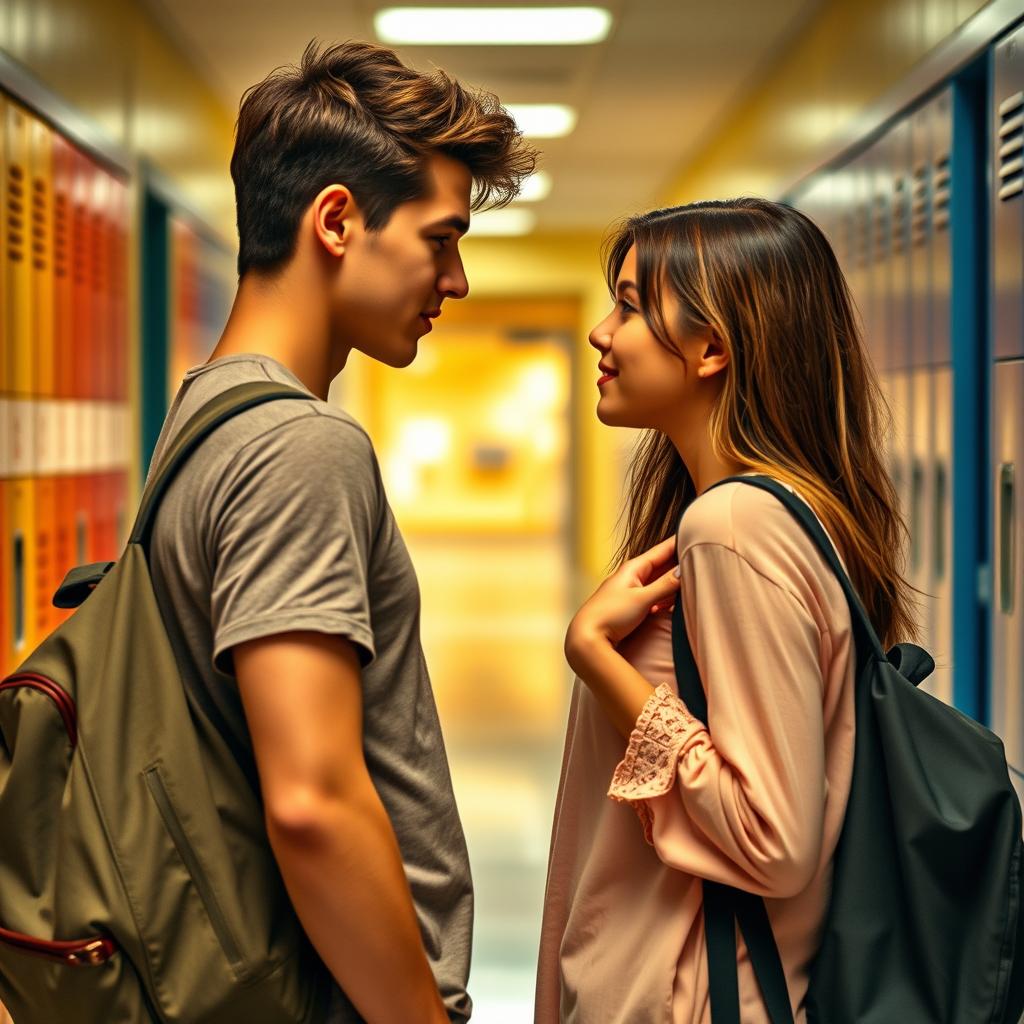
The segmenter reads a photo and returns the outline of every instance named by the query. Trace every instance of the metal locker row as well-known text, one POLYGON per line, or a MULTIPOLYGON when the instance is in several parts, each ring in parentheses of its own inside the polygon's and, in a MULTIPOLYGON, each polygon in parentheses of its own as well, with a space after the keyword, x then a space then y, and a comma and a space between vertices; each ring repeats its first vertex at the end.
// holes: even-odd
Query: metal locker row
POLYGON ((64 616, 51 603, 52 594, 68 569, 78 563, 116 558, 124 529, 124 507, 128 496, 127 263, 127 192, 124 185, 15 100, 0 95, 0 221, 0 468, 0 676, 12 670, 64 616))
POLYGON ((937 697, 952 702, 952 537, 953 468, 952 463, 951 247, 950 232, 952 100, 949 88, 896 124, 848 163, 818 178, 798 203, 830 237, 860 313, 866 344, 893 418, 888 464, 909 532, 906 573, 910 582, 919 592, 918 616, 922 642, 936 657, 936 671, 926 685, 937 697))
POLYGON ((1002 39, 994 48, 992 103, 990 114, 993 150, 990 194, 992 245, 992 459, 990 480, 993 552, 991 627, 991 714, 993 729, 1003 738, 1015 783, 1024 800, 1024 600, 1024 532, 1020 512, 1020 487, 1024 461, 1024 28, 1002 39))

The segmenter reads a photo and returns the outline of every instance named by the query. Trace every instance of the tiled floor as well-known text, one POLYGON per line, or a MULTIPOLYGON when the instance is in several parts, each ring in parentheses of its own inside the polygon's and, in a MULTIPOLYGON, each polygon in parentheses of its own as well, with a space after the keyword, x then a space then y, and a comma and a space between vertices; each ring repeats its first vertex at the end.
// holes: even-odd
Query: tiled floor
POLYGON ((471 988, 478 1024, 524 1024, 531 1019, 533 986, 549 837, 571 681, 562 653, 570 587, 564 544, 552 537, 460 540, 407 537, 423 594, 423 640, 446 739, 455 790, 467 836, 476 890, 476 923, 471 988))

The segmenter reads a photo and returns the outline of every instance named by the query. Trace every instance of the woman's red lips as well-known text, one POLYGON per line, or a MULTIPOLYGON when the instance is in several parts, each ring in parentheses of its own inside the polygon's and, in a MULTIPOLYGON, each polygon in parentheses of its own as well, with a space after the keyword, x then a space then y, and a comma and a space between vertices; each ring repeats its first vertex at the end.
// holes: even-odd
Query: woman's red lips
POLYGON ((611 373, 607 373, 598 379, 597 386, 600 387, 617 376, 617 374, 611 373))

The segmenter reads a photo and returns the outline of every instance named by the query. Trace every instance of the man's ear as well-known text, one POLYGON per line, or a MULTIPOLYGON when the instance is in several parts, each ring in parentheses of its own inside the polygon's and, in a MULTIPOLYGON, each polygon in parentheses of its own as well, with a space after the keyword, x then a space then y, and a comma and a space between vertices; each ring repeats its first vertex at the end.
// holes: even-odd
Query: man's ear
POLYGON ((312 207, 313 227, 319 242, 331 256, 341 257, 351 236, 353 223, 356 213, 355 201, 350 191, 345 185, 331 184, 322 189, 313 202, 312 207))
POLYGON ((704 344, 698 367, 698 376, 704 379, 711 378, 725 369, 730 361, 729 354, 720 336, 709 324, 701 329, 701 334, 704 344))

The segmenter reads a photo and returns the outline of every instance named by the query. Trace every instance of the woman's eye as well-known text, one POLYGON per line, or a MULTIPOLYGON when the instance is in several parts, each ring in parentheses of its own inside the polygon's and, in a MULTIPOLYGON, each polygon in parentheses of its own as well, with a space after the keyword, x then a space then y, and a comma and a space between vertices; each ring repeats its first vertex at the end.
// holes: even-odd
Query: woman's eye
POLYGON ((623 316, 628 316, 636 311, 634 307, 624 300, 619 300, 619 306, 623 316))

